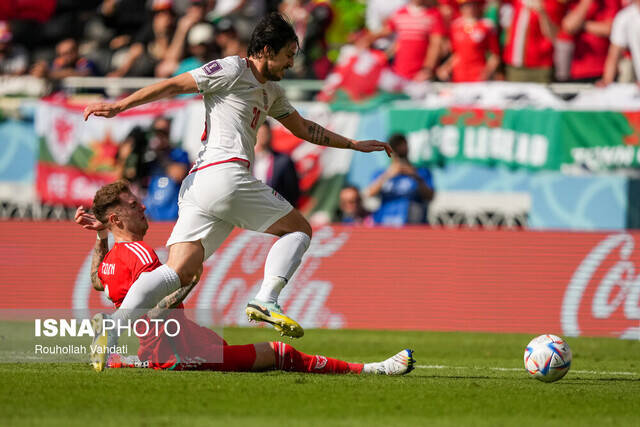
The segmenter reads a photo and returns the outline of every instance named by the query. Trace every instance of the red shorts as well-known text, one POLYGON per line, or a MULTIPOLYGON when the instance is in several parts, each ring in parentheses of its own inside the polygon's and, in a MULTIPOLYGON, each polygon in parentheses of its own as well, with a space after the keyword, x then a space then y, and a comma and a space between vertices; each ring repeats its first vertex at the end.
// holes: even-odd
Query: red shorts
POLYGON ((155 369, 184 370, 248 371, 252 368, 256 356, 254 344, 245 345, 229 346, 225 340, 211 329, 201 326, 187 318, 182 310, 173 310, 169 318, 177 320, 180 325, 180 333, 172 337, 165 334, 161 327, 160 334, 151 333, 139 338, 140 344, 138 356, 141 361, 149 361, 151 367, 155 369))

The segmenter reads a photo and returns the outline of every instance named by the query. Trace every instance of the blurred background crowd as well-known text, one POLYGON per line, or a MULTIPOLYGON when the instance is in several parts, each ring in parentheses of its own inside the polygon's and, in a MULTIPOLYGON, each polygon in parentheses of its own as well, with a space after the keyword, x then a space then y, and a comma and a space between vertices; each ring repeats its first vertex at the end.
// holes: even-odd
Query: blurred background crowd
POLYGON ((325 79, 334 73, 332 81, 347 79, 357 57, 359 68, 368 67, 373 78, 359 84, 365 93, 372 81, 388 88, 398 87, 407 82, 434 80, 458 82, 492 80, 547 82, 555 81, 612 82, 618 74, 625 82, 635 79, 630 60, 640 44, 637 38, 640 16, 636 6, 624 11, 635 0, 263 0, 16 0, 0 8, 0 73, 16 75, 27 74, 55 79, 71 76, 142 76, 168 77, 201 65, 209 60, 230 55, 243 55, 254 24, 261 16, 272 11, 280 11, 290 18, 299 36, 302 49, 289 78, 325 79), (610 52, 610 39, 615 49, 610 52))

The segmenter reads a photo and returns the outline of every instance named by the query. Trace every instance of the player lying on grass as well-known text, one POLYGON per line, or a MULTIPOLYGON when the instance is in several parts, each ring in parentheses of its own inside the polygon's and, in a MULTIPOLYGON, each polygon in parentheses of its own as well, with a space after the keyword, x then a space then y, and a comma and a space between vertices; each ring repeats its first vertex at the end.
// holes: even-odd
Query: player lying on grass
MULTIPOLYGON (((95 338, 92 347, 91 361, 95 370, 101 371, 106 367, 144 366, 159 369, 183 370, 258 371, 273 369, 302 372, 343 374, 348 373, 364 373, 394 375, 406 374, 412 370, 414 362, 411 350, 403 350, 392 357, 382 362, 365 364, 344 362, 340 360, 317 355, 307 355, 282 342, 267 342, 244 345, 229 345, 213 331, 185 318, 182 301, 199 280, 200 271, 192 280, 190 285, 179 289, 163 299, 142 319, 175 319, 180 325, 180 333, 170 338, 161 327, 160 333, 149 333, 139 337, 140 345, 137 357, 125 357, 107 352, 107 335, 101 333, 105 315, 99 314, 94 317, 95 338)), ((92 215, 81 206, 76 210, 75 221, 86 229, 98 231, 98 235, 91 263, 91 280, 94 288, 107 294, 116 307, 120 306, 131 286, 139 276, 154 270, 162 265, 153 249, 143 241, 148 228, 148 223, 144 213, 145 207, 131 191, 125 182, 119 181, 104 186, 95 194, 92 215), (108 251, 108 230, 114 235, 115 245, 108 251)))

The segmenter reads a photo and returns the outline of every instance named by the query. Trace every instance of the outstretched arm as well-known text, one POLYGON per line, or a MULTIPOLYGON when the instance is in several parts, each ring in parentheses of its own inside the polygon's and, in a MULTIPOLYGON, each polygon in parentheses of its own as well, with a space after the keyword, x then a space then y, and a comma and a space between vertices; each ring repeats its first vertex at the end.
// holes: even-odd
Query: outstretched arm
POLYGON ((386 151, 387 155, 391 156, 392 150, 389 144, 374 140, 368 140, 358 141, 346 138, 330 131, 314 122, 303 118, 296 110, 294 112, 279 120, 283 125, 297 137, 318 145, 326 146, 330 147, 351 149, 363 152, 386 151))
POLYGON ((188 73, 184 73, 179 75, 148 86, 141 89, 121 100, 111 103, 94 103, 87 106, 83 112, 85 121, 92 115, 96 116, 109 118, 131 108, 164 98, 169 98, 180 94, 189 93, 198 93, 198 87, 193 77, 188 73))
POLYGON ((93 288, 98 291, 103 291, 104 287, 98 275, 98 270, 99 266, 108 252, 108 232, 103 223, 97 220, 94 215, 90 214, 81 206, 77 208, 75 216, 75 222, 80 225, 85 229, 97 231, 97 237, 92 257, 90 275, 93 288))

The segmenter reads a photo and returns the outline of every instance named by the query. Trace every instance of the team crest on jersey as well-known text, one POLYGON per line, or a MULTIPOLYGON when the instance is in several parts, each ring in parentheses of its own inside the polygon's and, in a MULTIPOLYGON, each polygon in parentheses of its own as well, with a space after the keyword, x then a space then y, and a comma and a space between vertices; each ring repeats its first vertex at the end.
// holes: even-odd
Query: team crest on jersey
POLYGON ((328 361, 326 357, 320 355, 316 355, 315 358, 316 358, 315 363, 314 369, 319 370, 323 369, 326 365, 328 361))
POLYGON ((211 75, 222 69, 222 68, 218 61, 215 60, 210 62, 203 66, 203 69, 207 75, 211 75))
POLYGON ((262 92, 263 92, 264 110, 267 111, 269 110, 268 105, 268 95, 265 89, 263 89, 262 92))

